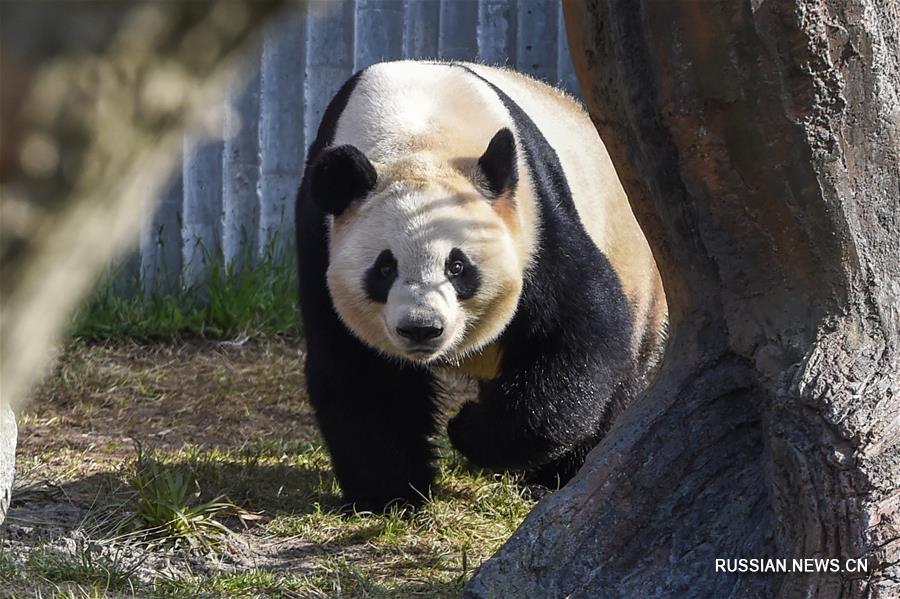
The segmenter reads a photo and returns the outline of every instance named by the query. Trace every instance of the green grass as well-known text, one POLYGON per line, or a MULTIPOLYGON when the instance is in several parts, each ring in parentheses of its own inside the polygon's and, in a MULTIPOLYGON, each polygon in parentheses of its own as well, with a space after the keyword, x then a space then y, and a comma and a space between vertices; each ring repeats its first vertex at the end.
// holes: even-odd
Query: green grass
POLYGON ((116 561, 98 555, 95 548, 88 543, 83 543, 75 549, 75 554, 66 554, 50 550, 45 547, 32 552, 28 558, 27 569, 49 583, 75 583, 93 590, 103 592, 122 590, 128 588, 132 571, 116 561))
MULTIPOLYGON (((388 599, 416 597, 443 599, 458 596, 472 571, 504 542, 534 504, 527 491, 520 488, 516 477, 492 475, 466 467, 458 455, 444 448, 434 493, 418 510, 393 509, 384 514, 343 513, 327 454, 317 445, 270 442, 235 450, 200 451, 191 448, 160 458, 166 466, 187 473, 202 492, 199 498, 216 496, 228 487, 242 498, 235 503, 260 519, 251 522, 256 536, 272 540, 298 540, 319 546, 306 561, 305 570, 252 568, 242 571, 154 580, 151 595, 167 597, 334 597, 388 599)), ((240 528, 234 518, 224 523, 240 528)))
POLYGON ((73 333, 77 339, 92 340, 129 337, 134 338, 156 338, 192 336, 219 338, 249 333, 296 335, 300 333, 295 266, 293 257, 276 251, 273 244, 254 265, 239 271, 219 258, 208 259, 207 279, 201 284, 164 293, 145 293, 139 280, 122 282, 115 272, 104 280, 75 317, 73 333))
POLYGON ((157 538, 177 544, 186 544, 193 549, 209 549, 216 545, 221 538, 231 531, 221 523, 220 519, 240 512, 239 508, 227 498, 221 495, 205 501, 200 500, 202 491, 196 477, 190 468, 169 467, 153 452, 146 451, 138 446, 138 454, 133 466, 130 480, 135 492, 132 503, 133 513, 127 522, 150 538, 157 538))
POLYGON ((413 598, 446 599, 458 597, 464 588, 465 578, 454 575, 446 579, 386 582, 379 579, 376 569, 352 564, 345 558, 334 557, 321 560, 310 574, 302 575, 256 569, 238 573, 220 574, 205 577, 197 576, 160 582, 153 586, 153 595, 172 598, 189 596, 196 597, 262 598, 345 599, 409 599, 413 598))
POLYGON ((433 495, 417 510, 394 509, 384 514, 344 513, 327 455, 319 445, 274 440, 243 447, 210 450, 196 447, 150 452, 140 449, 122 470, 125 486, 106 505, 116 505, 115 511, 107 511, 111 526, 84 529, 73 552, 38 544, 18 566, 0 550, 0 588, 20 589, 28 597, 272 597, 402 599, 410 598, 447 599, 458 596, 474 569, 504 542, 533 506, 527 490, 520 487, 515 477, 488 474, 465 466, 457 454, 444 447, 433 495), (220 538, 234 539, 241 535, 274 544, 287 543, 298 553, 289 566, 260 562, 255 566, 156 574, 143 583, 136 573, 135 553, 174 556, 228 555, 229 543, 216 542, 220 538), (222 501, 228 509, 204 509, 226 493, 240 499, 222 501), (116 559, 116 548, 128 548, 131 561, 116 559), (135 521, 153 528, 130 533, 135 521))
POLYGON ((13 579, 16 575, 18 570, 15 562, 4 546, 0 546, 0 581, 8 581, 13 579))
POLYGON ((24 564, 16 564, 12 558, 0 552, 0 597, 23 597, 28 592, 27 596, 63 598, 96 598, 127 595, 135 596, 134 565, 127 565, 119 553, 103 553, 99 545, 92 541, 79 539, 71 551, 65 551, 45 545, 40 545, 29 553, 24 564))
MULTIPOLYGON (((458 596, 472 572, 506 540, 535 503, 514 476, 490 474, 467 466, 442 440, 437 479, 430 497, 417 510, 393 509, 383 514, 345 513, 326 451, 317 443, 295 443, 274 438, 234 447, 209 448, 196 446, 138 451, 122 466, 109 465, 123 483, 106 491, 101 501, 91 499, 90 525, 74 537, 87 539, 73 551, 36 545, 17 565, 0 550, 0 586, 20 591, 14 597, 243 597, 404 599, 409 598, 448 599, 458 596), (204 560, 225 555, 224 566, 153 573, 136 576, 135 552, 179 560, 204 560), (277 548, 273 555, 288 555, 290 562, 254 559, 252 565, 228 566, 236 539, 251 540, 277 548), (125 547, 132 561, 116 561, 114 550, 125 547)), ((78 496, 95 495, 91 489, 82 488, 78 496)), ((86 454, 71 459, 91 459, 86 454)))

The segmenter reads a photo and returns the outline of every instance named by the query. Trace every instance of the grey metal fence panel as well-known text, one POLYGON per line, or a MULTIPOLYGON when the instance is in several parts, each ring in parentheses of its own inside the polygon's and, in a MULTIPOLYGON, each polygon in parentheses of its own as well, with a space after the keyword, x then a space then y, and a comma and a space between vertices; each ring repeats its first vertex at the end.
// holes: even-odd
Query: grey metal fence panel
POLYGON ((478 24, 477 28, 478 60, 489 64, 506 65, 512 66, 516 53, 516 4, 507 0, 482 0, 479 4, 478 24))
POLYGON ((205 143, 194 149, 195 140, 185 139, 185 152, 189 157, 183 164, 183 205, 182 209, 183 273, 186 286, 191 287, 204 281, 208 265, 218 260, 221 254, 222 178, 222 141, 216 141, 205 143))
POLYGON ((358 0, 356 16, 356 70, 361 69, 378 62, 403 58, 404 11, 405 5, 401 0, 358 0))
POLYGON ((161 198, 157 209, 144 230, 139 250, 141 261, 141 278, 144 284, 145 293, 157 293, 164 294, 176 291, 181 282, 182 262, 182 218, 183 182, 180 173, 169 185, 161 198))
POLYGON ((258 236, 260 205, 257 187, 259 182, 260 168, 259 135, 259 118, 260 72, 254 69, 248 81, 240 79, 233 83, 226 99, 225 130, 222 171, 222 193, 223 215, 222 245, 226 263, 239 270, 252 263, 256 252, 252 250, 258 246, 258 236))
POLYGON ((557 61, 556 65, 557 77, 557 85, 571 94, 580 98, 580 90, 571 60, 571 58, 563 14, 562 3, 558 5, 557 61))
POLYGON ((578 94, 577 83, 571 66, 560 4, 553 0, 313 0, 280 16, 265 33, 261 50, 251 61, 251 76, 243 78, 229 89, 222 141, 205 143, 185 154, 183 168, 145 227, 138 252, 122 263, 122 277, 140 273, 147 291, 165 292, 203 280, 209 257, 221 257, 240 268, 245 257, 258 258, 270 245, 281 251, 292 251, 294 199, 304 165, 306 148, 311 144, 328 101, 352 72, 378 61, 400 58, 437 58, 478 61, 512 66, 578 94))
POLYGON ((307 27, 307 13, 299 8, 286 13, 265 33, 262 56, 259 127, 260 167, 260 212, 257 250, 264 253, 272 243, 286 244, 292 237, 293 199, 301 176, 307 140, 304 125, 305 88, 304 81, 307 27))
POLYGON ((518 5, 516 60, 516 68, 543 80, 555 83, 557 78, 557 4, 542 0, 519 0, 518 5))
POLYGON ((307 138, 311 142, 314 138, 320 121, 330 99, 339 88, 354 71, 355 59, 356 10, 357 6, 356 0, 345 0, 341 2, 315 0, 310 3, 310 9, 316 13, 310 15, 308 31, 308 47, 306 101, 305 109, 307 138))
POLYGON ((404 35, 404 54, 406 58, 419 59, 437 58, 439 54, 438 49, 438 42, 440 23, 441 0, 405 0, 404 5, 405 22, 404 35))
POLYGON ((438 49, 441 58, 461 60, 474 60, 478 54, 477 30, 479 14, 479 2, 467 0, 442 0, 441 4, 439 28, 438 49))

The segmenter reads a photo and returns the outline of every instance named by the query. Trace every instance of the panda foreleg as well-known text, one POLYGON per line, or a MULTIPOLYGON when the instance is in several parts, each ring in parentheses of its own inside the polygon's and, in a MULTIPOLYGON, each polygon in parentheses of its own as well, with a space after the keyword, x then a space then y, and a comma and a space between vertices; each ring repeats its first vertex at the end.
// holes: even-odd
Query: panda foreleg
POLYGON ((382 359, 366 348, 353 347, 340 355, 311 346, 307 361, 308 388, 319 426, 331 455, 334 470, 347 504, 359 511, 380 511, 393 504, 417 505, 427 496, 434 473, 434 451, 429 438, 436 429, 435 416, 440 387, 432 375, 420 368, 400 366, 382 359))
POLYGON ((479 401, 467 403, 448 424, 448 434, 454 446, 476 465, 496 470, 509 469, 534 473, 542 484, 553 484, 551 479, 558 478, 562 484, 577 471, 587 453, 602 436, 606 429, 611 396, 617 386, 616 369, 596 363, 574 367, 580 361, 557 356, 553 361, 539 356, 527 366, 514 369, 511 374, 483 386, 479 401))

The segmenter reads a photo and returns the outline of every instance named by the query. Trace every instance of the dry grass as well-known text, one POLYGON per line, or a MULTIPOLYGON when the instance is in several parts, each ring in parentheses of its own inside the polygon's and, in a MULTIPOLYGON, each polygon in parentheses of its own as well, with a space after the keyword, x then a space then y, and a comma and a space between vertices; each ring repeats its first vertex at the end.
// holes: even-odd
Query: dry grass
POLYGON ((446 446, 434 495, 418 512, 341 515, 338 490, 303 393, 302 342, 279 338, 259 338, 241 344, 209 341, 144 345, 131 342, 73 345, 35 397, 30 411, 22 415, 17 490, 0 547, 0 597, 456 597, 475 567, 504 542, 534 504, 513 478, 472 471, 446 446), (173 513, 193 520, 171 526, 173 513))

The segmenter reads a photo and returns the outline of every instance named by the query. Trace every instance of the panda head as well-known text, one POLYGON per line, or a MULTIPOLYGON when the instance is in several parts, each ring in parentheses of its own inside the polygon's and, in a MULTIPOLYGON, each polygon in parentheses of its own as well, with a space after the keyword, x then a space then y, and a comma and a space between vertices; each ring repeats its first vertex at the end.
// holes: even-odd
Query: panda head
POLYGON ((329 148, 311 165, 310 194, 321 209, 332 216, 329 244, 328 288, 339 317, 359 339, 383 353, 417 363, 453 362, 495 340, 512 317, 521 292, 523 271, 516 215, 517 156, 514 134, 505 127, 495 134, 480 157, 445 160, 430 152, 412 152, 385 164, 373 165, 358 148, 348 145, 329 148))

